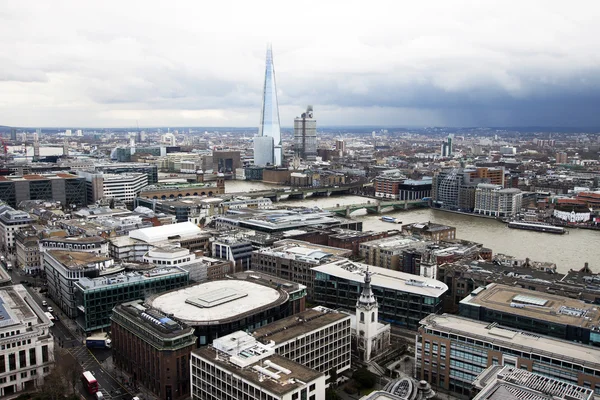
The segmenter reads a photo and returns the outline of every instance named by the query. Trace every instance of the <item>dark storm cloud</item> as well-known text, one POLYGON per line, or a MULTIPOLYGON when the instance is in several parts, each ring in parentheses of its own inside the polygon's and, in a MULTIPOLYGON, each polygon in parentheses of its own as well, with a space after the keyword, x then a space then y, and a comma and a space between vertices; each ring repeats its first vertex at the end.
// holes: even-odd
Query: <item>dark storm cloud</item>
POLYGON ((600 125, 600 58, 598 48, 600 5, 595 2, 568 3, 557 1, 496 1, 485 2, 462 0, 415 3, 376 0, 367 4, 361 1, 329 2, 306 1, 291 14, 289 6, 279 1, 203 3, 182 1, 172 5, 158 1, 146 1, 81 3, 76 1, 36 2, 8 0, 0 13, 0 120, 3 124, 113 126, 141 122, 150 125, 255 125, 258 120, 263 80, 265 43, 273 42, 282 124, 287 125, 309 104, 313 104, 320 124, 445 125, 600 125))

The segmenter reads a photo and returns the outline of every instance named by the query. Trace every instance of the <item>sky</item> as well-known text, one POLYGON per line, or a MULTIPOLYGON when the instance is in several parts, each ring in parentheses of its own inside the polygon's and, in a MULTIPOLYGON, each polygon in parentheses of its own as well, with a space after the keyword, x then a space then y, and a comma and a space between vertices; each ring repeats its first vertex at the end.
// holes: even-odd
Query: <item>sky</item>
POLYGON ((600 126, 600 1, 578 1, 465 1, 461 0, 399 1, 260 1, 163 1, 146 0, 60 1, 0 0, 0 125, 29 127, 44 126, 66 127, 205 126, 251 127, 259 125, 267 43, 272 43, 282 126, 288 126, 311 104, 319 125, 438 126, 600 126))

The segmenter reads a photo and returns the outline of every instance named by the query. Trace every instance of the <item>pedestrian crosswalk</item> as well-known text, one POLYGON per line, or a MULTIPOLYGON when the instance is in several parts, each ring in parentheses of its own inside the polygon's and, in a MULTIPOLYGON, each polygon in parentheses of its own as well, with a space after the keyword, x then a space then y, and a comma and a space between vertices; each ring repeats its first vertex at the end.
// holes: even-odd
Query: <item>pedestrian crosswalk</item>
POLYGON ((97 360, 90 351, 87 347, 82 346, 78 347, 68 348, 68 350, 80 363, 83 369, 84 370, 88 370, 93 368, 91 367, 95 367, 100 366, 97 360))

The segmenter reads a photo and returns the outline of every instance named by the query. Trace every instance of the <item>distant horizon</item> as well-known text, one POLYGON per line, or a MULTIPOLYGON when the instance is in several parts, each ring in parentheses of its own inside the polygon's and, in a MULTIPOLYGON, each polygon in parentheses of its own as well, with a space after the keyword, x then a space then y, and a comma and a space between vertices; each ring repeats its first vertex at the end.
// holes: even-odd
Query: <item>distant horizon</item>
MULTIPOLYGON (((591 125, 587 126, 583 125, 579 126, 547 126, 543 125, 505 126, 445 126, 425 125, 421 126, 401 125, 327 125, 317 126, 317 130, 326 129, 367 129, 371 130, 375 129, 384 130, 402 129, 406 130, 413 129, 419 130, 434 129, 463 130, 475 130, 479 129, 500 130, 512 130, 516 131, 525 130, 529 131, 534 130, 545 130, 551 132, 556 132, 582 130, 582 133, 594 133, 592 131, 598 131, 595 133, 600 133, 600 126, 591 125)), ((258 130, 258 126, 220 126, 214 125, 210 126, 194 125, 169 126, 165 125, 138 126, 73 126, 69 125, 47 126, 16 126, 0 125, 0 131, 5 132, 10 132, 10 129, 27 130, 43 129, 58 130, 75 130, 79 129, 84 130, 92 130, 109 129, 134 131, 152 129, 174 130, 187 129, 218 130, 258 130)), ((293 130, 293 126, 288 126, 282 125, 281 129, 288 130, 293 130)))

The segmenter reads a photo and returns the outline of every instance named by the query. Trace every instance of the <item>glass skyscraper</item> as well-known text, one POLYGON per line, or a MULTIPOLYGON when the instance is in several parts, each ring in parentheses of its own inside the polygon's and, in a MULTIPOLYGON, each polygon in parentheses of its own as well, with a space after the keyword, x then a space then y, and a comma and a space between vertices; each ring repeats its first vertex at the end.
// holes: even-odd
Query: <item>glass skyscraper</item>
POLYGON ((259 127, 258 136, 254 141, 254 161, 255 165, 281 165, 282 159, 282 148, 280 126, 275 75, 271 45, 267 47, 265 75, 261 113, 261 118, 259 127))

